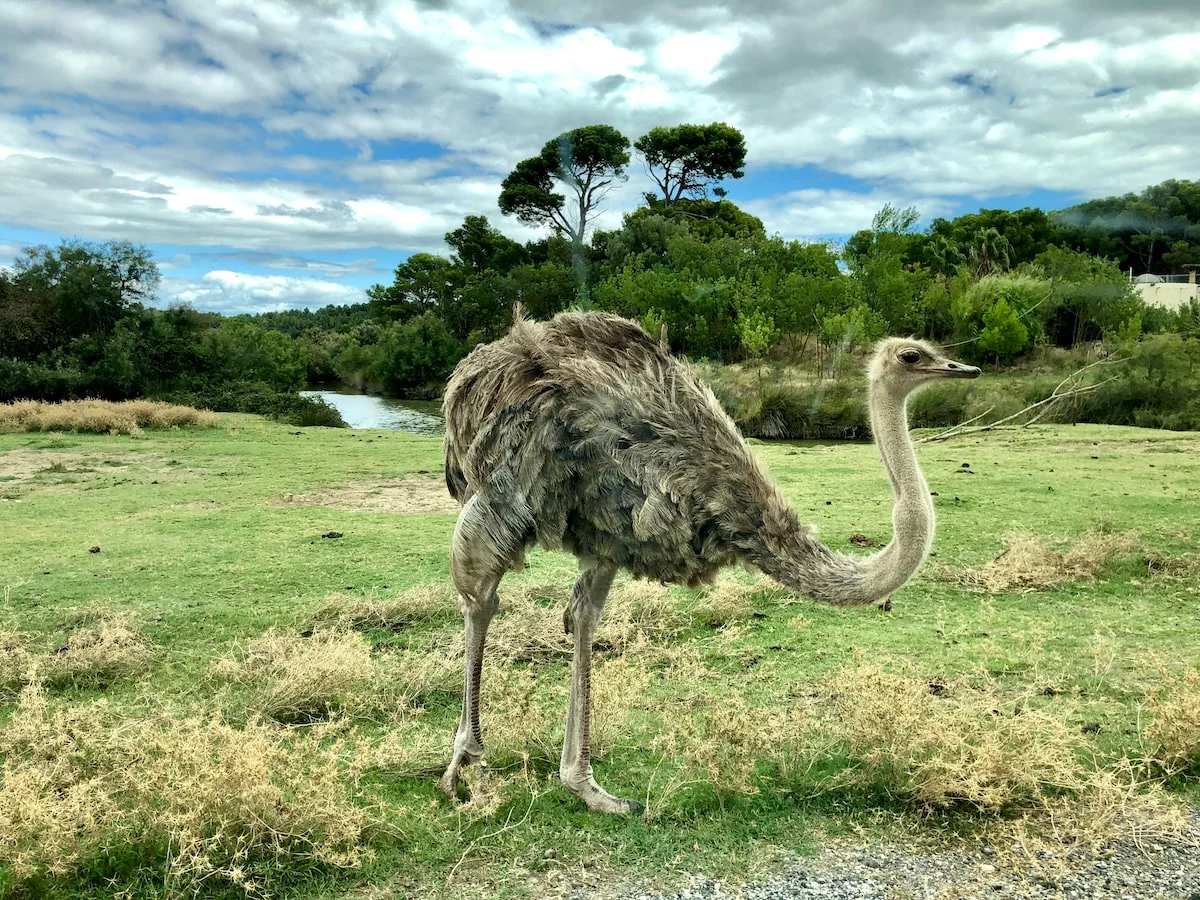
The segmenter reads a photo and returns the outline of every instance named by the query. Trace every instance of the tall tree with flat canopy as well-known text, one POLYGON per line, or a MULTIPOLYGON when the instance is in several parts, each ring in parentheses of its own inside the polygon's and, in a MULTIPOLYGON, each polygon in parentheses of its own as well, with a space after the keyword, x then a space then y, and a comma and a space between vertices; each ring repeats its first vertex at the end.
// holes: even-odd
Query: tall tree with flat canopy
POLYGON ((586 299, 586 256, 585 239, 589 223, 615 182, 626 180, 625 167, 630 159, 628 138, 609 125, 598 124, 572 129, 547 142, 538 155, 521 161, 503 181, 498 204, 503 215, 514 215, 523 223, 546 226, 569 237, 572 245, 572 260, 580 299, 586 299), (556 185, 568 192, 570 197, 556 191, 556 185))
MULTIPOLYGON (((712 123, 708 125, 683 124, 669 128, 656 127, 635 142, 634 147, 643 155, 649 174, 662 191, 664 202, 669 205, 684 196, 704 197, 709 186, 726 178, 743 178, 746 152, 744 138, 739 130, 724 123, 712 123)), ((714 192, 723 197, 724 191, 719 188, 714 192)))

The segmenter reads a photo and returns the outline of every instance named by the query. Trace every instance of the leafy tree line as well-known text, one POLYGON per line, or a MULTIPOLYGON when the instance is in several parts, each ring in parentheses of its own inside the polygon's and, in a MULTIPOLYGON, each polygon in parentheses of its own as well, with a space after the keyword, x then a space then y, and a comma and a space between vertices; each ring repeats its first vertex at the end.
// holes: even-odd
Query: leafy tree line
MULTIPOLYGON (((675 351, 725 362, 816 351, 818 361, 887 333, 910 333, 967 347, 963 355, 994 363, 1010 362, 1040 345, 1065 346, 1170 329, 1178 317, 1142 306, 1123 269, 1129 258, 1119 252, 1124 238, 1111 221, 1081 223, 1080 206, 1055 213, 1034 209, 981 211, 917 228, 918 210, 886 207, 840 249, 768 237, 761 222, 724 198, 719 181, 740 176, 746 150, 739 131, 721 123, 655 128, 633 143, 658 189, 614 231, 587 231, 610 185, 624 176, 631 157, 629 140, 607 124, 574 129, 546 142, 539 154, 519 163, 501 185, 501 212, 549 230, 544 241, 520 247, 477 215, 446 236, 451 256, 416 255, 397 268, 394 284, 371 289, 373 315, 381 322, 405 322, 426 315, 422 340, 444 326, 451 339, 440 344, 450 357, 503 331, 515 301, 542 318, 570 303, 620 312, 655 330, 664 326, 675 351)), ((1200 224, 1200 209, 1190 206, 1196 183, 1172 181, 1146 191, 1138 202, 1156 209, 1155 216, 1200 224)), ((407 386, 390 374, 384 358, 353 381, 404 391, 407 386)), ((430 355, 402 375, 437 382, 452 366, 430 355)))
MULTIPOLYGON (((148 250, 123 241, 98 245, 72 241, 55 248, 34 247, 20 253, 11 272, 0 269, 0 401, 27 399, 51 401, 89 397, 118 400, 147 396, 169 399, 217 409, 268 414, 299 424, 338 424, 341 420, 332 409, 295 393, 305 380, 307 361, 300 341, 244 317, 228 318, 183 307, 161 310, 148 307, 161 276, 148 250)), ((346 313, 332 310, 318 312, 314 318, 336 321, 346 313)))

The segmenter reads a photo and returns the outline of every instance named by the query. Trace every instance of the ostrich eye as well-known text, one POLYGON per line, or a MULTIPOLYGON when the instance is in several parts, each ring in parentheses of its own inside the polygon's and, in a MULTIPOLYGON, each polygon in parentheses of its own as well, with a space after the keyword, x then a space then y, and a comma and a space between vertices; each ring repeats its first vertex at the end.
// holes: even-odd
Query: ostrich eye
POLYGON ((919 362, 921 358, 921 352, 915 349, 909 349, 899 353, 899 359, 904 363, 908 365, 913 365, 919 362))

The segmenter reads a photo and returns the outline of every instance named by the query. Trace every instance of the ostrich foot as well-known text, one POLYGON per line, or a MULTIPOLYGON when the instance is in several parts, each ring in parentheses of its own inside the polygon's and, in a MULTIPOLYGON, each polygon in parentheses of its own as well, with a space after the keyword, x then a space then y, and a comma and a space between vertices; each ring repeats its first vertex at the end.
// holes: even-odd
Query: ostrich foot
POLYGON ((617 798, 611 795, 598 785, 589 774, 581 777, 562 776, 563 786, 581 798, 590 811, 621 815, 639 815, 645 811, 642 804, 634 800, 617 798))
POLYGON ((485 787, 487 782, 488 769, 486 761, 481 760, 481 754, 462 753, 456 755, 447 768, 438 783, 438 788, 451 800, 460 800, 461 773, 467 766, 478 763, 478 775, 475 783, 480 787, 485 787))

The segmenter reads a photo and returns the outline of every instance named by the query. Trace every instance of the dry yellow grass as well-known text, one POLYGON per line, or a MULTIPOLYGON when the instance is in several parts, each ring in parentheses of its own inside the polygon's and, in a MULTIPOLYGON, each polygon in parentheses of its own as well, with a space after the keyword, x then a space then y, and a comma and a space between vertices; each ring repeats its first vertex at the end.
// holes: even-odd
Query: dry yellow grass
POLYGON ((80 708, 52 708, 38 683, 25 687, 16 713, 0 737, 0 751, 5 757, 0 793, 0 862, 19 882, 42 876, 67 875, 85 861, 138 847, 161 848, 169 892, 175 894, 193 891, 211 879, 242 888, 249 894, 266 894, 270 869, 286 859, 293 866, 307 862, 338 867, 354 867, 371 853, 365 841, 373 817, 348 799, 345 778, 350 768, 348 747, 338 739, 321 744, 273 727, 251 724, 239 729, 200 715, 179 720, 118 717, 103 702, 80 708))
POLYGON ((448 751, 452 743, 452 734, 425 725, 419 717, 400 718, 391 723, 382 738, 372 741, 360 741, 353 757, 354 773, 381 772, 391 776, 411 777, 440 775, 449 760, 448 751))
POLYGON ((831 681, 825 708, 830 715, 822 726, 829 748, 842 749, 856 765, 837 778, 838 783, 872 786, 923 807, 938 808, 966 806, 985 813, 1011 809, 1044 810, 1053 796, 1082 792, 1090 777, 1080 760, 1081 742, 1066 724, 1060 710, 1054 714, 1001 699, 994 690, 963 685, 943 686, 933 690, 926 679, 889 673, 874 665, 840 670, 831 681))
POLYGON ((27 401, 0 404, 0 431, 46 431, 139 434, 143 428, 173 428, 183 426, 215 426, 218 420, 214 413, 150 400, 137 400, 117 402, 97 400, 81 400, 56 403, 46 403, 27 401))
POLYGON ((1053 549, 1044 538, 1030 534, 1017 534, 1006 537, 1004 552, 979 569, 951 573, 950 578, 963 588, 993 594, 1046 590, 1064 581, 1094 581, 1110 566, 1132 558, 1140 552, 1140 543, 1134 533, 1112 534, 1101 532, 1087 532, 1064 552, 1053 549))
MULTIPOLYGON (((631 580, 618 584, 611 592, 595 637, 595 649, 600 652, 621 653, 636 642, 669 642, 698 625, 719 628, 752 616, 751 596, 756 588, 730 578, 722 580, 693 599, 678 600, 665 585, 639 580, 631 580)), ((562 616, 572 587, 565 584, 527 584, 503 594, 501 607, 488 632, 487 647, 490 654, 507 660, 542 661, 567 658, 573 651, 572 639, 565 630, 562 616)))
POLYGON ((211 674, 231 681, 249 684, 254 690, 248 706, 251 712, 284 723, 307 723, 327 718, 336 711, 347 709, 359 688, 363 702, 371 702, 379 693, 373 688, 380 681, 380 673, 364 637, 358 633, 333 630, 314 633, 308 637, 284 635, 272 630, 245 645, 235 647, 230 655, 214 664, 211 674))
POLYGON ((66 644, 37 661, 39 675, 49 684, 58 687, 67 686, 104 687, 121 678, 128 677, 146 670, 154 659, 154 649, 149 641, 127 617, 102 615, 95 619, 85 614, 84 622, 93 622, 76 628, 68 635, 66 644))
POLYGON ((1008 842, 1028 856, 1044 860, 1048 858, 1066 864, 1068 855, 1062 851, 1079 847, 1095 851, 1118 839, 1131 839, 1139 844, 1145 841, 1195 841, 1186 810, 1168 796, 1160 784, 1146 781, 1128 760, 1120 760, 1113 767, 1089 772, 1087 783, 1082 790, 1068 796, 1047 798, 1038 815, 1001 823, 1008 841, 997 841, 1001 846, 1008 842), (1051 855, 1035 853, 1042 848, 1053 851, 1051 855))
POLYGON ((448 580, 443 583, 418 585, 393 598, 357 597, 335 594, 328 597, 324 606, 317 611, 314 621, 318 623, 332 622, 346 628, 399 632, 415 626, 443 620, 451 621, 459 618, 456 596, 448 580))
POLYGON ((662 730, 653 742, 653 749, 662 755, 664 764, 678 768, 666 782, 652 788, 647 808, 652 818, 667 809, 671 796, 689 784, 710 785, 719 792, 753 794, 760 790, 758 771, 761 766, 767 767, 766 775, 772 775, 783 768, 796 738, 804 729, 804 712, 793 706, 782 706, 771 709, 749 707, 739 694, 726 697, 709 697, 701 704, 689 704, 690 709, 673 714, 664 714, 662 730))
POLYGON ((26 677, 31 660, 31 655, 25 646, 22 635, 17 631, 0 627, 0 699, 4 699, 18 689, 26 677))
POLYGON ((1163 685, 1160 693, 1148 701, 1148 708, 1153 720, 1145 732, 1150 760, 1154 766, 1168 774, 1175 774, 1200 767, 1200 669, 1190 667, 1178 673, 1161 670, 1163 685))

